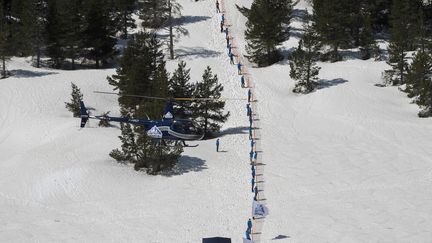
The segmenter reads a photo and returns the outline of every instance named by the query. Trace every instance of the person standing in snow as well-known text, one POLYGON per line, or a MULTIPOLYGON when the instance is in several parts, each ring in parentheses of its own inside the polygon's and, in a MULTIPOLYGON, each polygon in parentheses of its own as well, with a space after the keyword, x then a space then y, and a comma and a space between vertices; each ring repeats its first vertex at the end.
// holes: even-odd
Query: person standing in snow
POLYGON ((223 31, 224 24, 222 21, 220 24, 220 30, 222 34, 223 31))
POLYGON ((221 17, 221 22, 224 23, 225 17, 223 13, 221 17))
POLYGON ((251 114, 250 104, 248 102, 246 105, 247 112, 247 116, 250 116, 251 114))
POLYGON ((249 89, 247 94, 248 100, 247 98, 249 104, 251 101, 251 90, 249 89))
POLYGON ((242 73, 242 69, 241 71, 242 64, 239 62, 237 65, 238 70, 238 74, 241 75, 242 73))
POLYGON ((229 36, 226 36, 227 49, 230 44, 230 40, 229 36))
POLYGON ((245 80, 243 74, 241 77, 241 87, 244 88, 245 88, 245 80))
POLYGON ((255 178, 256 173, 255 168, 255 166, 252 166, 252 178, 255 178))
POLYGON ((251 183, 251 188, 252 192, 254 192, 255 180, 254 176, 253 178, 252 176, 251 183))
POLYGON ((220 1, 216 0, 216 12, 219 13, 220 13, 219 2, 220 1))
POLYGON ((257 201, 258 197, 257 199, 258 195, 258 190, 257 186, 255 186, 254 191, 255 195, 254 193, 254 200, 257 201))
POLYGON ((219 137, 216 141, 216 151, 219 152, 219 148, 220 142, 219 137))

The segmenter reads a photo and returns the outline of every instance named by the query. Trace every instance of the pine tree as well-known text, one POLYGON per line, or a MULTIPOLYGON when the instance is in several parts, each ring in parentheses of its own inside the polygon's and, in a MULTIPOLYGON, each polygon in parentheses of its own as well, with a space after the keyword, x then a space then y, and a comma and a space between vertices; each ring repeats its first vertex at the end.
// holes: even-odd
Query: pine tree
POLYGON ((293 92, 298 93, 308 93, 314 90, 318 83, 317 81, 320 67, 316 66, 316 60, 318 57, 318 52, 320 48, 320 44, 318 40, 318 37, 314 30, 307 25, 304 35, 300 41, 297 49, 292 53, 291 58, 289 62, 291 70, 290 71, 290 77, 297 81, 293 90, 293 92))
POLYGON ((85 16, 84 43, 84 47, 89 50, 86 56, 95 61, 96 68, 98 68, 106 63, 108 58, 111 58, 115 53, 115 48, 116 41, 115 37, 116 30, 116 26, 112 18, 112 10, 110 5, 107 0, 88 0, 84 6, 86 10, 85 16))
POLYGON ((59 14, 59 4, 61 4, 61 1, 53 0, 48 0, 47 15, 46 31, 47 35, 47 54, 50 58, 51 64, 54 68, 59 68, 62 66, 65 55, 62 40, 61 42, 61 37, 64 32, 64 27, 59 14))
POLYGON ((348 31, 349 29, 349 21, 350 19, 346 17, 345 12, 347 6, 347 2, 342 1, 328 0, 313 0, 313 19, 315 23, 314 27, 316 32, 319 34, 321 42, 332 47, 332 51, 330 53, 330 60, 333 62, 341 60, 341 56, 339 55, 338 50, 341 46, 348 46, 352 39, 348 31))
POLYGON ((15 2, 15 8, 21 9, 16 11, 15 11, 18 16, 20 20, 19 25, 16 30, 14 41, 17 44, 24 55, 29 55, 36 56, 35 66, 39 69, 41 60, 42 50, 45 44, 46 38, 47 10, 48 4, 46 0, 21 0, 15 2))
POLYGON ((419 20, 418 14, 419 2, 417 1, 394 0, 393 7, 392 5, 391 22, 392 27, 391 30, 390 43, 388 47, 389 57, 388 63, 392 69, 384 71, 384 77, 387 82, 396 85, 404 84, 407 73, 407 69, 408 65, 406 59, 406 52, 413 49, 415 46, 415 40, 418 34, 419 20))
POLYGON ((142 26, 146 28, 151 28, 158 29, 162 27, 168 20, 168 0, 142 0, 140 6, 141 10, 140 13, 140 17, 143 21, 142 26))
MULTIPOLYGON (((142 95, 155 96, 153 87, 156 87, 155 83, 158 67, 163 61, 163 55, 160 49, 160 44, 155 35, 156 34, 142 33, 138 33, 133 40, 129 41, 128 47, 124 51, 122 58, 119 61, 119 68, 117 68, 116 74, 107 78, 110 85, 114 86, 114 90, 119 90, 119 94, 137 94, 142 95)), ((119 96, 119 102, 122 107, 131 111, 135 112, 141 103, 145 102, 143 98, 124 96, 119 96)))
POLYGON ((60 14, 63 24, 64 28, 64 32, 61 36, 64 47, 64 51, 65 57, 71 59, 71 68, 75 70, 75 60, 80 57, 82 53, 83 45, 82 37, 84 29, 84 19, 82 13, 82 7, 81 0, 69 0, 63 4, 60 14))
POLYGON ((121 146, 121 150, 117 149, 114 149, 109 155, 117 161, 120 162, 125 162, 129 161, 134 160, 134 156, 137 154, 138 149, 137 145, 135 141, 135 135, 134 133, 131 125, 127 123, 122 123, 120 124, 121 128, 121 136, 119 136, 119 140, 120 139, 122 144, 121 146))
POLYGON ((118 24, 117 29, 122 32, 121 38, 126 39, 127 39, 128 32, 128 28, 136 28, 135 20, 132 17, 132 13, 133 15, 136 5, 136 0, 117 0, 115 3, 116 17, 115 19, 118 24))
MULTIPOLYGON (((169 81, 169 87, 170 95, 173 97, 188 98, 192 98, 192 93, 194 89, 194 85, 190 84, 190 69, 186 69, 186 62, 182 61, 179 62, 177 67, 169 81)), ((187 101, 183 101, 177 104, 174 104, 174 116, 181 118, 186 118, 191 116, 191 102, 187 101)))
POLYGON ((250 9, 244 9, 243 11, 248 19, 246 25, 247 29, 245 33, 247 44, 246 49, 248 53, 248 59, 260 66, 267 66, 279 61, 281 57, 276 47, 289 38, 289 25, 291 18, 292 4, 291 0, 254 0, 250 9))
POLYGON ((197 83, 196 88, 193 93, 193 97, 200 98, 211 98, 216 100, 210 100, 195 102, 192 106, 193 111, 193 115, 195 119, 202 128, 206 136, 208 136, 213 132, 219 132, 221 125, 219 124, 225 122, 228 118, 230 114, 229 112, 224 114, 223 111, 225 105, 224 101, 217 100, 221 97, 221 93, 223 90, 223 86, 218 83, 217 75, 213 75, 210 67, 207 67, 202 77, 202 82, 197 83))
POLYGON ((0 74, 0 78, 5 78, 9 75, 6 70, 6 62, 8 59, 8 57, 14 54, 11 41, 12 39, 12 25, 10 16, 10 2, 6 1, 0 1, 0 56, 2 67, 0 74))
MULTIPOLYGON (((168 97, 168 83, 169 75, 166 70, 163 55, 160 50, 160 45, 154 34, 144 33, 138 33, 134 39, 130 41, 128 46, 124 51, 123 57, 120 60, 117 74, 108 78, 108 82, 116 88, 113 89, 118 89, 120 94, 119 103, 121 107, 121 114, 134 117, 143 117, 148 115, 150 119, 160 119, 162 116, 164 104, 157 100, 149 100, 137 97, 122 96, 121 94, 135 94, 153 96, 168 97)), ((118 161, 133 163, 136 170, 144 169, 150 174, 156 174, 161 171, 170 169, 176 164, 182 152, 182 148, 177 146, 166 146, 157 139, 153 139, 148 137, 144 127, 140 126, 134 126, 133 129, 127 128, 121 138, 123 146, 121 151, 117 149, 112 151, 110 155, 118 161)))
POLYGON ((65 101, 66 107, 67 109, 72 112, 74 117, 80 117, 80 103, 83 99, 83 95, 78 87, 73 83, 71 83, 72 89, 71 97, 72 96, 70 103, 66 102, 65 101))

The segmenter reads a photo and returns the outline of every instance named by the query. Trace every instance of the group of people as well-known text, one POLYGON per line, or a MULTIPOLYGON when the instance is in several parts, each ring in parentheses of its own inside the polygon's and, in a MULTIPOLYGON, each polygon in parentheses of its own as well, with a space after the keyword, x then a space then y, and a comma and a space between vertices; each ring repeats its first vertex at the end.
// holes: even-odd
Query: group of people
MULTIPOLYGON (((250 150, 250 162, 252 175, 251 184, 251 190, 254 195, 253 199, 256 201, 258 200, 258 188, 256 178, 256 168, 257 154, 253 133, 253 115, 251 103, 252 101, 252 93, 250 87, 247 92, 247 96, 246 113, 249 120, 249 125, 248 132, 249 130, 250 150)), ((231 64, 235 65, 234 57, 235 56, 232 50, 231 38, 230 38, 228 26, 225 26, 225 15, 221 10, 219 0, 216 0, 216 13, 222 13, 221 17, 220 26, 220 31, 225 34, 226 44, 229 59, 231 64)), ((246 81, 242 71, 242 65, 239 58, 237 65, 238 74, 242 76, 240 77, 241 87, 244 88, 249 87, 249 83, 246 86, 246 81)), ((246 239, 251 240, 252 228, 252 221, 250 218, 247 222, 246 239)), ((216 141, 216 148, 219 152, 219 146, 220 142, 218 138, 216 141)))

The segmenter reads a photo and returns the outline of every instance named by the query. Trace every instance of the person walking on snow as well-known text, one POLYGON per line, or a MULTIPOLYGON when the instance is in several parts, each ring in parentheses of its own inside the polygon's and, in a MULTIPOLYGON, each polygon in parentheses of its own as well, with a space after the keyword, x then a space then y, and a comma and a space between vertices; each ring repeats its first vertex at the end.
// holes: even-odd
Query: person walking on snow
POLYGON ((226 36, 227 49, 230 44, 230 41, 229 36, 226 36))
POLYGON ((243 74, 241 77, 241 87, 244 88, 245 88, 245 80, 243 74))
POLYGON ((216 0, 216 12, 219 13, 220 13, 219 3, 218 0, 216 0))
POLYGON ((230 62, 231 64, 235 64, 234 61, 234 54, 232 53, 231 52, 229 56, 230 58, 230 62))
POLYGON ((226 38, 230 37, 229 36, 229 32, 228 27, 226 27, 224 33, 225 31, 226 38))
POLYGON ((255 195, 254 193, 254 200, 257 201, 258 191, 257 185, 256 187, 255 185, 254 191, 255 195))
POLYGON ((251 231, 252 227, 252 221, 249 217, 249 219, 247 223, 248 229, 250 229, 251 231))
POLYGON ((240 62, 237 64, 238 72, 238 74, 241 75, 242 74, 241 67, 242 66, 240 62))
POLYGON ((221 22, 224 23, 225 17, 223 13, 221 17, 221 22))
POLYGON ((230 56, 232 52, 231 45, 229 45, 228 48, 228 56, 230 56))
POLYGON ((222 34, 223 31, 224 24, 222 21, 220 24, 220 30, 222 34))
POLYGON ((252 102, 251 101, 251 91, 249 88, 247 95, 248 99, 248 103, 252 102))
POLYGON ((219 152, 219 148, 220 142, 219 137, 216 141, 216 151, 219 152))

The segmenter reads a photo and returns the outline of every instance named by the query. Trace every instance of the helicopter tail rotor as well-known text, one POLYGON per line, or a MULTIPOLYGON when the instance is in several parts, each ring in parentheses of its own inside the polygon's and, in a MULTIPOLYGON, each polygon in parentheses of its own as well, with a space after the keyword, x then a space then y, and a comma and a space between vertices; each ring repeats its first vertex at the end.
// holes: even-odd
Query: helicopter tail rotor
POLYGON ((85 125, 89 118, 89 114, 86 107, 85 106, 83 101, 80 101, 80 112, 81 122, 80 127, 83 128, 85 127, 85 125))

